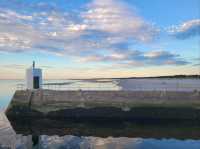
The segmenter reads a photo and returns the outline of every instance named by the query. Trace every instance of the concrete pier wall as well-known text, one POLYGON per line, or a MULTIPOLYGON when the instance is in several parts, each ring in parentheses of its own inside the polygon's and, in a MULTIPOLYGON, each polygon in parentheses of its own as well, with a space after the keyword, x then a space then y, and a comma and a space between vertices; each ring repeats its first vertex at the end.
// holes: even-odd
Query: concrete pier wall
POLYGON ((26 90, 22 91, 16 91, 8 108, 6 112, 7 116, 14 117, 24 116, 31 117, 37 116, 41 117, 80 118, 105 118, 128 119, 200 119, 200 92, 196 91, 192 92, 158 91, 63 91, 41 90, 26 90))

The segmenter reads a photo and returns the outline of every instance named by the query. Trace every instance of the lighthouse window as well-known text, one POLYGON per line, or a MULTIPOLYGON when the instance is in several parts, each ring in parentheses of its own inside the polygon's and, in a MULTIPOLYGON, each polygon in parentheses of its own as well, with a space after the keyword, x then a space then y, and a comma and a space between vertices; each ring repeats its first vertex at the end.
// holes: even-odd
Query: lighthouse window
POLYGON ((38 89, 39 87, 39 76, 34 76, 33 83, 34 89, 38 89))

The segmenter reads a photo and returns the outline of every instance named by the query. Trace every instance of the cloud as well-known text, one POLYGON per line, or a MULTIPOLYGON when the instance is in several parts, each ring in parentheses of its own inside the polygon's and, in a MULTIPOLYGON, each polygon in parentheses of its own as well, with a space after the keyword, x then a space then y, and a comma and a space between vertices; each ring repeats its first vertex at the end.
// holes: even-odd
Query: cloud
POLYGON ((144 52, 128 48, 134 43, 145 43, 150 42, 156 38, 159 31, 159 29, 137 14, 135 10, 129 7, 125 2, 113 0, 94 0, 84 6, 79 12, 75 11, 65 11, 59 8, 56 4, 42 3, 26 3, 22 1, 18 3, 13 2, 11 6, 10 2, 3 1, 9 4, 0 9, 0 52, 28 52, 35 51, 62 56, 71 56, 72 59, 87 63, 92 62, 103 62, 112 63, 112 65, 136 66, 157 65, 163 64, 166 65, 184 65, 189 63, 179 57, 181 56, 165 51, 158 51, 144 52))
POLYGON ((147 64, 154 65, 186 65, 190 63, 191 62, 189 62, 182 58, 181 57, 180 55, 172 53, 168 51, 160 50, 155 50, 153 51, 148 52, 144 53, 143 52, 144 58, 147 64))
POLYGON ((108 55, 92 55, 81 58, 79 58, 80 62, 110 62, 116 65, 113 66, 135 67, 136 66, 144 66, 157 65, 155 66, 164 65, 185 65, 189 64, 189 62, 185 60, 180 58, 180 55, 175 54, 165 51, 158 51, 142 52, 135 50, 127 50, 129 51, 125 51, 122 53, 112 53, 108 55))
POLYGON ((25 69, 27 67, 25 65, 17 64, 9 64, 5 65, 0 65, 0 67, 4 68, 8 68, 11 69, 9 68, 16 69, 25 69))
POLYGON ((0 51, 3 50, 4 52, 5 48, 8 48, 9 50, 16 51, 23 51, 23 49, 28 48, 32 47, 31 46, 31 43, 32 41, 23 37, 23 36, 18 35, 10 33, 0 33, 0 51))
POLYGON ((16 51, 40 50, 42 49, 37 47, 51 47, 56 48, 55 45, 64 51, 58 51, 65 53, 75 51, 76 54, 78 50, 89 50, 97 48, 104 49, 110 47, 114 44, 127 41, 128 40, 132 40, 140 42, 146 42, 152 40, 158 32, 155 27, 136 14, 134 10, 130 9, 126 4, 118 1, 108 0, 109 1, 95 0, 85 6, 85 9, 78 12, 80 13, 63 11, 55 4, 47 3, 34 3, 28 4, 24 2, 16 3, 13 0, 12 7, 9 4, 5 5, 6 2, 0 2, 6 6, 0 10, 0 26, 1 40, 0 38, 1 51, 6 50, 11 52, 16 51), (78 47, 77 43, 82 45, 78 47), (50 43, 54 40, 53 44, 50 43))
POLYGON ((186 39, 191 37, 198 36, 200 35, 200 19, 197 19, 193 20, 187 21, 178 26, 174 26, 169 29, 169 33, 179 39, 186 39))
POLYGON ((0 17, 6 20, 9 20, 11 18, 15 20, 19 20, 24 21, 22 20, 26 21, 25 20, 31 21, 33 18, 34 17, 30 15, 26 15, 20 14, 14 11, 7 9, 1 9, 0 12, 0 17))
MULTIPOLYGON (((23 70, 29 67, 30 66, 19 64, 3 64, 5 65, 0 65, 1 68, 16 69, 22 69, 23 70)), ((40 66, 38 66, 38 67, 46 69, 50 69, 55 67, 52 66, 44 65, 40 66)))
POLYGON ((196 63, 198 64, 194 64, 193 66, 198 66, 199 68, 200 64, 200 63, 196 63))
POLYGON ((157 27, 156 29, 152 24, 146 22, 144 19, 137 15, 135 11, 127 6, 126 4, 121 2, 122 1, 106 0, 94 0, 93 2, 88 5, 88 11, 84 12, 81 14, 84 20, 85 26, 87 28, 90 30, 106 32, 112 34, 110 35, 115 35, 122 36, 125 38, 131 38, 134 40, 140 41, 144 42, 152 40, 154 38, 158 31, 157 27))
POLYGON ((192 59, 195 61, 195 62, 193 66, 198 66, 199 68, 200 64, 200 57, 192 59))

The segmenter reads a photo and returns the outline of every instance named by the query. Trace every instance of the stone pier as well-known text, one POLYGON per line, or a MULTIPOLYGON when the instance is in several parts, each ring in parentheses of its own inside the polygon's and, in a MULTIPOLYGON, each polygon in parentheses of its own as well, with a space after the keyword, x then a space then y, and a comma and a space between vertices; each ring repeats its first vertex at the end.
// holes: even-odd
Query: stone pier
POLYGON ((6 111, 6 115, 9 117, 39 117, 62 118, 78 118, 111 119, 178 119, 185 119, 200 120, 200 92, 196 91, 192 92, 177 91, 80 91, 64 91, 42 90, 23 90, 19 91, 16 91, 8 108, 6 111))

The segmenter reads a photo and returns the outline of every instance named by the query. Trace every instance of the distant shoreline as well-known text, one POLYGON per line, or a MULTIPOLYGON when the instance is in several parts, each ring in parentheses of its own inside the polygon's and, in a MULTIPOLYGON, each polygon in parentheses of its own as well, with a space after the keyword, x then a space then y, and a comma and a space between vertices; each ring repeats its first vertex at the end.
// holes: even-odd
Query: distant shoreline
POLYGON ((159 76, 145 77, 135 77, 121 78, 118 79, 145 79, 158 78, 198 78, 199 80, 200 76, 200 75, 173 75, 171 76, 159 76))
POLYGON ((142 77, 123 77, 109 78, 93 78, 79 79, 68 79, 71 80, 94 80, 109 79, 149 79, 164 78, 187 78, 196 79, 200 79, 200 75, 172 75, 170 76, 156 76, 142 77))
MULTIPOLYGON (((108 78, 67 78, 63 79, 65 78, 61 79, 43 79, 46 80, 97 80, 112 79, 149 79, 164 78, 162 79, 172 78, 176 79, 177 78, 182 79, 180 78, 187 79, 200 79, 200 75, 171 75, 167 76, 151 76, 147 77, 149 76, 145 77, 124 77, 108 78)), ((23 79, 0 79, 1 80, 25 80, 23 79)))

